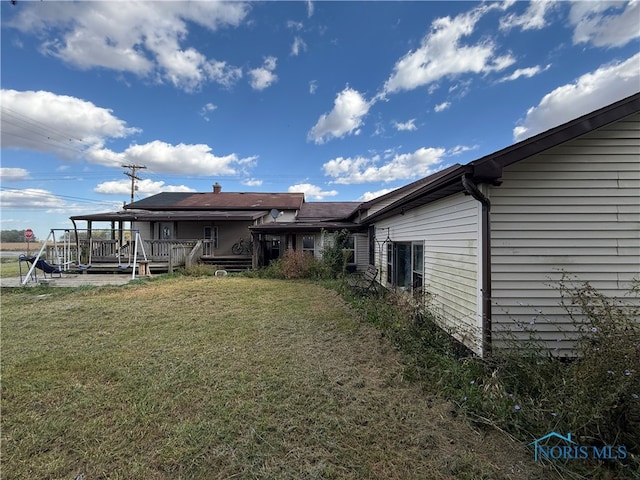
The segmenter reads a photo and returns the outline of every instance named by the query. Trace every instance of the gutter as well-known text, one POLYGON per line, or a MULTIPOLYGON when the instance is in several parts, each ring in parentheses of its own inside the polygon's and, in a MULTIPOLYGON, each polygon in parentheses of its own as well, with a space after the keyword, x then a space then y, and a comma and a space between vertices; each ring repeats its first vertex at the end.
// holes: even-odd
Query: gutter
POLYGON ((481 280, 482 302, 482 357, 490 355, 492 346, 491 303, 491 257, 490 234, 490 213, 491 205, 490 201, 479 189, 469 174, 463 174, 461 179, 465 192, 482 204, 481 232, 482 243, 481 256, 482 271, 481 280))

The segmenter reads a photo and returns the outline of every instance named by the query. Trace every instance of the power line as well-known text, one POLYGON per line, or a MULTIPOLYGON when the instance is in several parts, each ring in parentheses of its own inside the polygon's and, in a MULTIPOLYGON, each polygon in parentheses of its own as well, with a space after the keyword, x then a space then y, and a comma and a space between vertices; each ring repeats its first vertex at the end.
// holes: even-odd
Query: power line
POLYGON ((141 180, 136 174, 136 170, 141 169, 145 169, 148 167, 139 165, 131 164, 133 165, 122 165, 123 168, 127 168, 131 170, 131 172, 123 172, 126 176, 130 177, 131 181, 131 192, 130 199, 131 199, 130 203, 134 203, 135 185, 135 180, 141 180))
MULTIPOLYGON (((102 201, 89 199, 87 198, 70 196, 51 193, 37 192, 31 189, 26 191, 28 191, 28 195, 36 197, 47 198, 58 198, 89 203, 98 204, 111 205, 116 202, 110 201, 102 201)), ((0 190, 3 191, 21 193, 25 193, 25 189, 18 189, 0 186, 0 190)))
MULTIPOLYGON (((44 135, 48 137, 54 136, 55 137, 59 137, 65 141, 74 141, 82 143, 86 146, 90 146, 81 139, 67 133, 48 124, 42 122, 17 111, 5 106, 2 107, 3 117, 9 116, 14 118, 13 119, 35 128, 29 131, 37 133, 45 132, 44 135)), ((26 129, 25 127, 14 123, 13 126, 19 126, 26 129)), ((7 122, 5 118, 3 122, 7 122)))

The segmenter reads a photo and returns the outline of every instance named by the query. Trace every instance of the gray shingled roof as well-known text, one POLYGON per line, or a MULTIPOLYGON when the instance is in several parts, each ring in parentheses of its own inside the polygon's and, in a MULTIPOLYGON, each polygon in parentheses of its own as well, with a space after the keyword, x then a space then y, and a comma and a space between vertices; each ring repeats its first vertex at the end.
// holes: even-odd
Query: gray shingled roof
POLYGON ((304 193, 266 193, 244 192, 225 192, 215 193, 211 192, 201 193, 169 192, 164 192, 127 205, 124 209, 165 210, 207 210, 211 209, 228 210, 269 210, 273 209, 286 210, 297 210, 302 206, 304 199, 304 193))
POLYGON ((360 202, 305 202, 300 209, 297 218, 300 221, 322 221, 348 218, 359 206, 360 202))
POLYGON ((224 211, 216 210, 197 210, 187 211, 165 210, 149 210, 129 209, 115 212, 107 212, 94 214, 80 215, 69 217, 73 221, 112 221, 117 222, 121 221, 125 222, 134 221, 191 221, 214 220, 254 220, 268 214, 268 210, 228 210, 224 211))

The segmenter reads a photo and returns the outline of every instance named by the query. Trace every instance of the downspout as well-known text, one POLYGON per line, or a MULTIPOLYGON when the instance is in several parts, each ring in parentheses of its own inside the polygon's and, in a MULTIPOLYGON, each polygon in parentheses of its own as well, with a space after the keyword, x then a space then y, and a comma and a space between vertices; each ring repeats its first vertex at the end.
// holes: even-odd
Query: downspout
POLYGON ((491 204, 489 199, 482 193, 474 182, 469 174, 466 174, 461 177, 462 184, 466 192, 482 204, 481 231, 482 245, 481 254, 482 276, 481 280, 482 302, 482 350, 483 356, 488 356, 491 352, 492 343, 491 306, 491 261, 490 238, 490 214, 491 204))

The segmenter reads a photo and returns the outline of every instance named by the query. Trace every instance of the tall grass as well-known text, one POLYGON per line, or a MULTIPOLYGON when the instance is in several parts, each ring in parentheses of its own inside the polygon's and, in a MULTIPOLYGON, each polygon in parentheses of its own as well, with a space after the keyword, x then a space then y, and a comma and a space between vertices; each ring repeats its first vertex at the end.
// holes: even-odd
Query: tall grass
POLYGON ((627 458, 620 460, 554 462, 553 467, 560 469, 567 478, 640 478, 640 313, 634 302, 620 302, 608 298, 587 284, 578 284, 565 280, 558 285, 566 309, 581 335, 577 345, 577 358, 573 361, 553 357, 540 347, 523 350, 497 351, 488 359, 477 358, 439 327, 426 305, 417 304, 402 294, 387 292, 380 296, 357 296, 344 284, 338 287, 365 320, 378 327, 404 354, 406 360, 405 377, 418 382, 429 392, 443 395, 457 404, 461 412, 478 424, 508 432, 524 445, 552 431, 574 434, 581 444, 593 446, 624 445, 628 453, 627 458))

